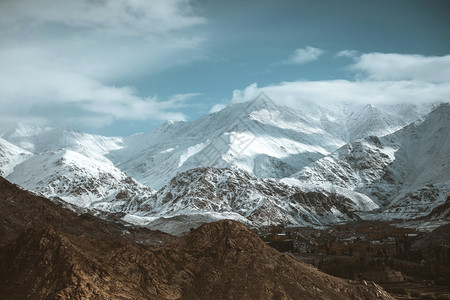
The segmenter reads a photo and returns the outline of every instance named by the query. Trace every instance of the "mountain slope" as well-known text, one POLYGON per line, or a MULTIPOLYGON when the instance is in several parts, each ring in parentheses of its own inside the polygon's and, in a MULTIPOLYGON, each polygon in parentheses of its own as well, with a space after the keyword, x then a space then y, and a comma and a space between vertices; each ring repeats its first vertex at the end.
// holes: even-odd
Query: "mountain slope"
MULTIPOLYGON (((144 217, 151 217, 146 225, 151 227, 161 223, 161 220, 154 221, 155 218, 163 218, 168 222, 177 222, 166 218, 178 216, 193 216, 192 219, 199 215, 213 218, 231 218, 256 225, 288 224, 293 225, 322 225, 360 219, 354 212, 369 211, 379 207, 368 198, 360 194, 357 202, 353 200, 358 197, 355 192, 351 198, 347 195, 320 190, 305 192, 300 188, 292 185, 288 185, 272 179, 264 180, 237 169, 197 168, 177 175, 151 198, 140 205, 134 215, 144 217)), ((183 226, 187 230, 189 226, 183 226)), ((167 231, 171 233, 177 232, 167 231)))
POLYGON ((35 155, 27 160, 16 166, 14 172, 6 178, 11 181, 27 189, 49 197, 58 197, 69 203, 82 207, 114 211, 129 209, 130 201, 144 200, 150 197, 154 192, 150 189, 138 183, 108 162, 99 161, 70 150, 57 150, 35 155))
POLYGON ((119 137, 107 137, 85 133, 67 128, 43 128, 19 123, 17 124, 0 124, 0 137, 17 146, 36 154, 61 149, 71 150, 87 156, 95 157, 97 159, 102 160, 103 156, 113 150, 119 149, 123 147, 123 139, 119 137))
POLYGON ((371 136, 345 145, 329 155, 307 166, 293 176, 298 178, 303 182, 313 184, 330 184, 353 190, 362 187, 375 181, 384 176, 386 172, 385 168, 395 160, 395 153, 398 149, 398 145, 382 145, 379 137, 371 136))
POLYGON ((78 236, 88 232, 91 238, 103 239, 107 239, 112 236, 121 236, 125 238, 132 238, 142 243, 146 241, 150 244, 159 245, 158 240, 163 241, 171 237, 167 235, 159 232, 154 232, 144 228, 135 228, 125 227, 117 223, 113 223, 105 221, 86 213, 82 214, 76 213, 71 210, 61 207, 48 199, 31 193, 25 190, 1 177, 0 178, 0 219, 2 223, 0 227, 0 248, 14 240, 25 230, 41 226, 51 226, 65 233, 78 236), (123 235, 126 228, 127 230, 127 235, 123 235), (144 236, 144 239, 140 239, 140 235, 144 236))
POLYGON ((79 216, 68 210, 59 207, 48 200, 28 193, 0 178, 0 215, 6 232, 0 230, 0 295, 6 299, 164 299, 299 299, 394 299, 377 285, 339 279, 320 272, 315 268, 268 246, 254 233, 241 224, 231 221, 224 221, 204 225, 185 237, 174 239, 160 233, 148 231, 139 239, 131 227, 126 230, 120 225, 108 223, 88 215, 79 216), (161 246, 163 240, 167 241, 161 246))
POLYGON ((127 147, 121 150, 115 151, 108 156, 117 166, 138 180, 156 189, 160 188, 179 172, 183 172, 196 167, 207 166, 221 167, 236 166, 250 173, 256 173, 257 176, 266 175, 285 177, 309 162, 321 157, 342 144, 342 142, 324 131, 311 126, 308 122, 286 108, 274 106, 271 102, 259 98, 252 102, 233 105, 219 112, 205 116, 192 123, 180 122, 169 122, 149 134, 133 136, 126 140, 127 147))
POLYGON ((434 103, 432 104, 425 104, 417 105, 407 104, 379 105, 375 106, 371 104, 368 104, 355 107, 350 110, 346 108, 347 117, 345 119, 346 137, 344 140, 348 143, 369 136, 376 136, 380 137, 394 132, 424 116, 435 108, 439 103, 434 103))
POLYGON ((294 176, 299 178, 302 182, 320 184, 324 182, 361 192, 368 195, 378 203, 388 207, 384 212, 385 216, 411 218, 428 214, 432 209, 445 201, 450 187, 450 122, 450 104, 443 104, 420 120, 415 122, 396 132, 381 138, 370 137, 345 145, 328 156, 312 163, 294 176))
POLYGON ((74 236, 62 233, 51 227, 40 227, 27 231, 12 244, 0 250, 0 264, 2 268, 0 292, 9 299, 58 299, 95 298, 106 299, 112 297, 123 299, 296 299, 377 299, 394 299, 380 287, 373 283, 366 284, 340 279, 321 273, 315 268, 299 261, 268 246, 243 225, 230 221, 224 221, 216 223, 205 224, 191 234, 158 249, 151 249, 116 239, 111 241, 90 239, 82 236, 74 236))
POLYGON ((16 146, 1 138, 0 139, 0 176, 7 176, 13 172, 13 168, 25 160, 32 156, 32 153, 16 146))
POLYGON ((337 104, 325 106, 305 104, 304 109, 296 109, 277 105, 264 94, 257 97, 254 101, 234 104, 220 111, 203 117, 193 122, 168 122, 151 133, 132 136, 124 140, 125 148, 114 151, 107 155, 115 165, 143 183, 155 189, 159 189, 178 173, 197 167, 237 167, 258 177, 268 177, 281 178, 290 176, 312 162, 328 154, 343 145, 349 140, 374 134, 388 134, 408 124, 432 108, 430 106, 411 106, 407 109, 402 106, 379 108, 357 104, 337 104))

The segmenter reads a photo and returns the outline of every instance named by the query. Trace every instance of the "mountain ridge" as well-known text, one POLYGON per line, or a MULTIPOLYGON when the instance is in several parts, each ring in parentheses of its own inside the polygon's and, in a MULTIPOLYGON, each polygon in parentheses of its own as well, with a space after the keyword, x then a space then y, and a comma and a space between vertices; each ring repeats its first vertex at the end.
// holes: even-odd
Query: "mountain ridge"
MULTIPOLYGON (((250 102, 238 103, 192 122, 167 122, 152 132, 125 137, 104 137, 80 132, 65 128, 36 128, 24 125, 0 126, 0 163, 3 172, 8 175, 8 179, 26 188, 55 199, 60 199, 97 213, 121 213, 125 222, 175 231, 178 235, 182 221, 197 226, 203 222, 229 218, 261 225, 281 223, 297 225, 305 224, 317 226, 359 218, 401 218, 408 219, 424 216, 445 201, 448 184, 437 178, 446 178, 450 164, 445 155, 448 146, 448 119, 426 121, 429 116, 399 130, 401 126, 432 109, 436 104, 379 106, 356 104, 309 105, 300 110, 276 105, 265 94, 250 102), (285 191, 299 191, 290 194, 314 195, 316 210, 309 206, 303 214, 296 212, 305 210, 305 203, 292 200, 285 191), (399 189, 394 186, 403 184, 407 173, 416 181, 405 181, 415 189, 399 189), (412 171, 420 161, 408 157, 430 157, 431 166, 424 163, 412 171), (234 183, 238 178, 250 186, 246 191, 234 183), (171 180, 192 188, 188 192, 171 184, 171 180), (219 181, 204 179, 219 177, 220 172, 230 173, 219 181), (175 196, 169 201, 161 201, 169 191, 175 196), (205 174, 192 177, 198 170, 204 170, 205 174), (405 143, 410 140, 416 142, 408 148, 405 143), (227 193, 237 198, 229 202, 227 193), (245 195, 246 201, 239 201, 240 194, 245 195), (408 208, 410 203, 418 204, 412 210, 408 208), (380 205, 384 213, 377 212, 380 205), (381 136, 364 136, 376 133, 381 136), (195 184, 185 182, 190 178, 195 184), (158 190, 149 189, 149 184, 158 190)), ((444 116, 448 115, 448 103, 435 108, 444 116)))
POLYGON ((368 137, 343 146, 328 156, 317 161, 308 166, 294 176, 307 183, 325 181, 335 185, 366 194, 379 204, 387 207, 384 213, 397 217, 410 214, 414 217, 419 217, 427 214, 435 207, 443 203, 446 199, 450 186, 450 163, 448 153, 450 149, 450 104, 442 104, 423 118, 391 134, 381 137, 368 137))
POLYGON ((149 199, 141 203, 133 214, 145 218, 150 216, 148 227, 154 225, 154 218, 166 218, 181 215, 204 214, 223 215, 223 218, 230 218, 256 226, 278 224, 301 226, 312 225, 319 226, 359 219, 355 212, 369 211, 379 207, 369 199, 362 197, 360 202, 355 202, 346 195, 337 193, 333 194, 323 190, 318 190, 305 192, 298 187, 284 184, 275 180, 260 179, 243 171, 224 168, 220 169, 210 167, 193 169, 179 174, 149 199))

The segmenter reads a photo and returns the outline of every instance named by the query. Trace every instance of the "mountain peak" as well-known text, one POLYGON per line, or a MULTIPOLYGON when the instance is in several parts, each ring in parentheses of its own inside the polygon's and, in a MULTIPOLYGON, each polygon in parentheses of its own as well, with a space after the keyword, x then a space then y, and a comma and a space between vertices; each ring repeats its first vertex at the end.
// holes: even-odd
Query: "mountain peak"
POLYGON ((248 102, 244 102, 248 105, 245 106, 244 112, 249 113, 256 111, 266 110, 269 111, 277 111, 281 109, 275 104, 275 103, 266 93, 262 92, 253 100, 248 102))

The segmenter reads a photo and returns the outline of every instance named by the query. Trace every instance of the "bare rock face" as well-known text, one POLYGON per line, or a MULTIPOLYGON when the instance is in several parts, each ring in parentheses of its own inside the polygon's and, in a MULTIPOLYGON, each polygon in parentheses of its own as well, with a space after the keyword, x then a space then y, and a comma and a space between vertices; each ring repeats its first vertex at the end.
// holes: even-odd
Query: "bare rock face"
MULTIPOLYGON (((11 242, 0 249, 0 295, 6 299, 394 299, 374 283, 361 283, 340 279, 321 273, 315 268, 268 246, 243 224, 235 221, 225 220, 203 225, 186 236, 178 238, 170 238, 158 232, 134 233, 126 233, 118 224, 110 224, 92 217, 86 220, 72 212, 61 208, 42 198, 31 195, 0 179, 0 191, 1 217, 6 210, 10 216, 7 220, 10 224, 16 220, 8 235, 1 235, 11 242), (19 213, 24 208, 19 206, 25 199, 29 200, 26 209, 41 216, 26 223, 19 213), (163 240, 163 245, 144 243, 144 240, 163 240), (52 217, 46 223, 45 215, 52 217)), ((2 223, 2 228, 9 224, 2 223)))
POLYGON ((87 213, 77 214, 70 210, 62 208, 48 199, 30 193, 0 177, 0 248, 16 238, 26 229, 31 228, 35 228, 42 225, 49 225, 63 232, 79 236, 88 233, 89 236, 99 239, 107 239, 112 236, 123 236, 124 229, 129 233, 128 238, 136 240, 146 244, 157 245, 166 240, 172 236, 159 232, 152 231, 144 228, 125 228, 119 224, 104 221, 87 213))

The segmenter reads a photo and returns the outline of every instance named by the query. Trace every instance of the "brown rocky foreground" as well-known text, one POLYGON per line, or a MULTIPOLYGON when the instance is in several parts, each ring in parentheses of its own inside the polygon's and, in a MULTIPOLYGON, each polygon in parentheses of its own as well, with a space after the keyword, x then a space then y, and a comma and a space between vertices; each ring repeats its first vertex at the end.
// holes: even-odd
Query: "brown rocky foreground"
POLYGON ((0 241, 0 298, 5 299, 335 299, 394 299, 377 285, 365 282, 361 283, 335 278, 322 273, 315 268, 268 246, 254 233, 238 222, 226 220, 203 225, 184 237, 174 238, 159 232, 126 229, 120 225, 108 223, 88 215, 80 216, 45 199, 21 190, 0 177, 0 214, 1 220, 0 241))

